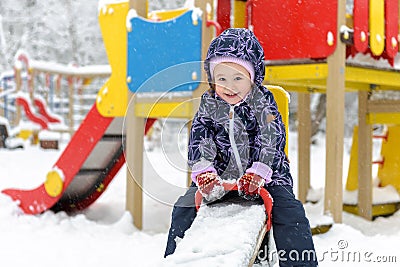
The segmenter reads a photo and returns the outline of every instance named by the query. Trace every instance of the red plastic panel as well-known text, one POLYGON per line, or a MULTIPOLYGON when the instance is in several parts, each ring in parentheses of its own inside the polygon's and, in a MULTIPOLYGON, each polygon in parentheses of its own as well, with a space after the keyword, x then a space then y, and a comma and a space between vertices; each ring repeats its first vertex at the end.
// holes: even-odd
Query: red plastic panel
POLYGON ((337 31, 337 14, 338 0, 300 0, 296 1, 292 0, 271 1, 259 0, 252 0, 252 10, 250 15, 255 34, 263 46, 267 60, 289 59, 302 58, 325 58, 333 53, 335 49, 337 41, 336 35, 337 31))
POLYGON ((222 31, 228 28, 230 28, 231 24, 230 20, 231 12, 231 1, 229 0, 218 0, 217 7, 217 20, 220 25, 222 29, 222 31))
POLYGON ((369 31, 368 27, 369 7, 368 0, 354 0, 353 22, 354 24, 354 45, 357 51, 363 53, 367 51, 368 47, 368 31, 369 31))
POLYGON ((45 118, 42 116, 33 112, 33 108, 32 108, 30 103, 27 99, 23 97, 17 96, 16 100, 16 104, 21 106, 23 107, 27 118, 31 121, 40 125, 40 127, 44 130, 48 129, 48 124, 45 118))
POLYGON ((61 120, 58 118, 49 113, 46 107, 46 105, 43 99, 41 98, 34 98, 34 100, 33 100, 36 107, 37 107, 40 114, 42 116, 49 122, 52 123, 61 123, 61 120))
POLYGON ((399 27, 398 23, 399 13, 399 6, 398 8, 399 3, 398 0, 386 0, 385 3, 385 28, 386 42, 386 46, 385 50, 388 57, 393 58, 397 55, 398 51, 398 43, 397 38, 399 27))
MULTIPOLYGON (((53 167, 61 170, 64 175, 64 191, 72 181, 89 155, 103 135, 114 118, 108 118, 101 116, 96 107, 96 103, 95 103, 63 152, 53 167)), ((32 190, 8 189, 2 191, 2 193, 9 195, 13 200, 18 201, 21 208, 26 214, 38 214, 50 208, 61 198, 62 194, 56 197, 52 197, 47 194, 43 184, 32 190)))

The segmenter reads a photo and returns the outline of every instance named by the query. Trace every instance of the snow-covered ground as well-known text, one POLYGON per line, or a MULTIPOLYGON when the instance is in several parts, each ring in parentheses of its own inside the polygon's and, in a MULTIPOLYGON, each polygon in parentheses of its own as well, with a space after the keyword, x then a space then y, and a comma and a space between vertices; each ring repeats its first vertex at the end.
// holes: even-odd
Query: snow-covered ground
MULTIPOLYGON (((100 199, 84 212, 71 216, 62 212, 55 214, 49 211, 37 216, 23 215, 16 204, 4 195, 0 194, 0 266, 9 267, 25 267, 76 266, 80 267, 119 266, 166 266, 163 256, 170 219, 172 205, 179 195, 183 193, 186 179, 182 162, 185 152, 184 143, 176 146, 170 145, 163 150, 156 147, 145 152, 144 166, 145 170, 144 229, 139 231, 133 227, 131 216, 125 210, 125 186, 126 169, 123 168, 100 199), (168 183, 168 189, 160 186, 159 179, 168 183)), ((371 222, 347 213, 343 213, 343 224, 334 224, 329 232, 314 237, 318 257, 322 266, 398 266, 400 259, 400 211, 390 217, 377 219, 371 222)), ((0 149, 0 190, 11 187, 31 189, 42 183, 46 174, 62 151, 44 150, 34 146, 27 145, 26 149, 12 151, 0 149)), ((325 165, 324 139, 321 135, 317 145, 312 146, 312 186, 317 189, 324 187, 325 165)), ((313 225, 330 219, 322 216, 323 202, 315 204, 306 204, 306 210, 313 225)), ((293 175, 296 181, 297 171, 296 133, 290 133, 290 157, 293 175)), ((344 160, 344 175, 347 171, 350 139, 346 141, 344 160)), ((214 266, 211 262, 206 266, 214 266)))

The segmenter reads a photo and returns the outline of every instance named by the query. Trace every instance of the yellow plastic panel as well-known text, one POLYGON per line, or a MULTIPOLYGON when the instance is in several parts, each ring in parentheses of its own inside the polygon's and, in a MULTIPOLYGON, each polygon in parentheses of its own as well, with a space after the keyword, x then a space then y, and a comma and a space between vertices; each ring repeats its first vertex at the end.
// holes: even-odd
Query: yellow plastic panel
POLYGON ((351 150, 350 157, 350 161, 348 171, 346 186, 346 190, 351 191, 357 190, 358 188, 358 126, 354 126, 353 136, 351 150))
POLYGON ((367 115, 367 123, 370 124, 399 124, 400 122, 400 113, 372 113, 367 115))
POLYGON ((382 54, 384 50, 385 44, 385 32, 384 9, 384 0, 370 0, 369 17, 370 39, 370 45, 372 53, 377 56, 382 54))
MULTIPOLYGON (((377 204, 372 206, 372 215, 373 217, 382 216, 392 215, 394 213, 398 210, 397 205, 396 203, 388 203, 386 204, 377 204)), ((354 215, 359 215, 359 209, 357 205, 350 205, 344 204, 343 206, 343 210, 349 213, 356 214, 354 215)))
POLYGON ((246 24, 245 17, 246 19, 246 2, 241 0, 235 0, 234 3, 234 27, 237 28, 244 28, 246 24))
POLYGON ((126 19, 129 9, 129 3, 127 2, 118 3, 105 5, 99 12, 99 21, 104 43, 112 73, 109 79, 99 91, 96 101, 97 108, 100 114, 106 117, 124 116, 127 108, 128 98, 128 88, 126 82, 127 50, 127 36, 126 19))
POLYGON ((279 111, 282 117, 282 120, 285 126, 286 134, 286 141, 285 152, 287 156, 288 154, 288 136, 289 130, 288 132, 289 116, 289 95, 283 88, 279 86, 267 85, 266 87, 271 91, 277 104, 278 108, 279 111))
POLYGON ((292 65, 266 66, 265 71, 266 71, 265 76, 265 80, 270 83, 274 83, 274 81, 286 80, 289 81, 289 80, 308 79, 312 80, 315 79, 326 79, 328 74, 328 67, 326 63, 321 63, 319 64, 304 64, 292 65))
POLYGON ((189 10, 186 8, 182 8, 180 9, 169 10, 155 11, 151 12, 148 14, 148 18, 152 20, 161 21, 172 19, 181 15, 187 11, 189 10))
POLYGON ((186 102, 181 102, 159 103, 139 103, 135 104, 135 115, 139 117, 150 118, 166 118, 170 117, 177 118, 192 118, 194 114, 193 113, 193 104, 190 100, 186 102))
POLYGON ((23 129, 18 133, 18 137, 23 139, 26 140, 32 136, 33 132, 33 130, 29 130, 23 129))
POLYGON ((390 185, 394 186, 400 194, 400 156, 399 152, 400 144, 400 125, 388 127, 387 135, 388 133, 387 141, 382 141, 381 154, 384 160, 384 163, 379 165, 378 170, 378 177, 381 182, 380 186, 385 186, 390 185))

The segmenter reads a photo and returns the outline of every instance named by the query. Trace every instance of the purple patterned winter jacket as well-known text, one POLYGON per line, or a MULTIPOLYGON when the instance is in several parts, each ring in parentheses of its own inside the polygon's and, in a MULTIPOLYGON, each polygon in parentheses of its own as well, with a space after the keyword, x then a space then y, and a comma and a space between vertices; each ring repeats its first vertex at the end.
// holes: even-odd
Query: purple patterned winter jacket
POLYGON ((271 92, 262 86, 253 89, 244 102, 233 107, 217 96, 213 96, 207 92, 202 96, 199 110, 194 117, 190 134, 188 157, 188 165, 192 168, 196 165, 195 172, 202 172, 213 167, 222 179, 237 179, 256 162, 261 162, 272 169, 272 181, 267 185, 293 185, 288 161, 284 151, 286 140, 285 128, 271 92), (236 160, 229 133, 232 129, 235 144, 239 153, 240 163, 236 160), (230 130, 230 120, 233 120, 233 126, 230 130), (232 107, 235 114, 229 114, 232 107))
POLYGON ((204 66, 209 78, 210 86, 212 82, 209 70, 209 60, 216 56, 231 56, 238 57, 253 63, 255 70, 254 85, 251 91, 244 101, 232 106, 222 99, 211 90, 202 95, 199 109, 193 120, 190 135, 188 150, 188 163, 192 171, 192 177, 194 181, 197 174, 206 171, 214 171, 223 179, 236 180, 246 172, 253 172, 265 178, 268 186, 277 185, 293 185, 288 161, 284 149, 286 142, 286 134, 283 122, 272 93, 262 85, 264 78, 264 55, 262 47, 252 32, 245 29, 227 29, 211 43, 204 66))

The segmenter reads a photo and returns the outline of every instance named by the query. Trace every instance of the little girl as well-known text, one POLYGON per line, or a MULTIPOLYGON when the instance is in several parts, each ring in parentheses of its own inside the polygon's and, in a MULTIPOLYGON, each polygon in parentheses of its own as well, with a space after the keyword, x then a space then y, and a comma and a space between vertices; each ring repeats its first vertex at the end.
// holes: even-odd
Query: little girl
POLYGON ((202 95, 199 109, 193 120, 189 142, 188 163, 192 171, 191 175, 193 182, 185 194, 178 199, 174 206, 165 256, 172 254, 176 247, 175 238, 183 238, 185 232, 191 225, 196 215, 195 202, 195 191, 199 190, 207 203, 223 198, 225 194, 222 185, 223 180, 236 180, 238 187, 238 195, 248 200, 257 199, 260 187, 265 187, 274 200, 272 214, 273 233, 281 266, 318 266, 309 224, 302 204, 295 198, 292 188, 293 183, 287 158, 284 149, 286 141, 285 129, 272 93, 262 85, 264 78, 264 52, 259 42, 252 32, 246 29, 231 28, 226 30, 211 42, 204 65, 210 87, 208 91, 202 95))

